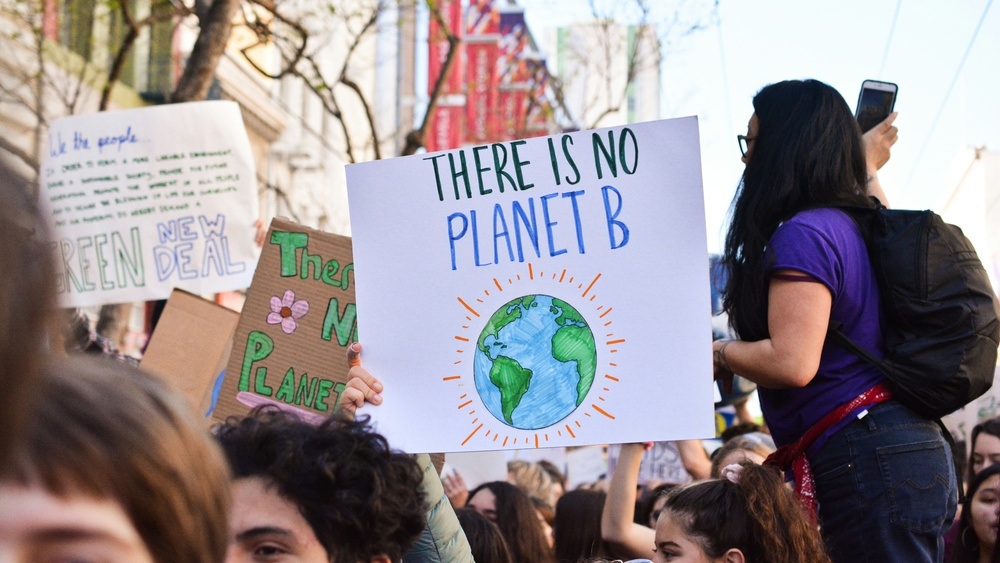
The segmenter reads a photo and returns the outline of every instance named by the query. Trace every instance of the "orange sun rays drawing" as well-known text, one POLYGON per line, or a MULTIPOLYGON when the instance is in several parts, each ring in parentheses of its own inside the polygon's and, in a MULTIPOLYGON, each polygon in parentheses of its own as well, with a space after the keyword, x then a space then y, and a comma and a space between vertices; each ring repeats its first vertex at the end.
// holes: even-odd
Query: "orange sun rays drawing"
POLYGON ((616 416, 606 399, 621 380, 615 359, 627 339, 615 333, 613 307, 603 301, 599 291, 603 273, 581 277, 563 269, 540 271, 529 261, 524 272, 509 278, 490 278, 480 294, 456 297, 461 329, 452 340, 463 345, 456 353, 455 361, 441 376, 442 385, 456 394, 456 408, 468 416, 469 429, 460 443, 462 448, 508 446, 545 447, 551 435, 576 440, 585 430, 585 424, 599 420, 615 420, 616 416), (532 335, 525 336, 526 343, 501 338, 501 330, 512 326, 503 333, 525 335, 520 326, 538 327, 538 317, 552 321, 545 339, 532 335), (542 377, 536 363, 538 358, 555 360, 552 364, 561 370, 573 370, 575 385, 564 375, 542 377), (555 396, 572 397, 569 401, 554 401, 555 396), (533 385, 537 386, 534 395, 528 398, 533 385))

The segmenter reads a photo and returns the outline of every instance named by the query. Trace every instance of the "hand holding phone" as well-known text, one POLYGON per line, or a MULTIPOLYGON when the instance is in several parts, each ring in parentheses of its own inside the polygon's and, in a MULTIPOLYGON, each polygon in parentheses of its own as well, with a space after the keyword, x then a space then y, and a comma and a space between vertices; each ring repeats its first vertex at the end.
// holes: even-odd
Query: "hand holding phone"
POLYGON ((863 134, 886 119, 893 111, 898 89, 897 85, 893 83, 871 80, 865 80, 862 85, 856 108, 856 118, 863 134))

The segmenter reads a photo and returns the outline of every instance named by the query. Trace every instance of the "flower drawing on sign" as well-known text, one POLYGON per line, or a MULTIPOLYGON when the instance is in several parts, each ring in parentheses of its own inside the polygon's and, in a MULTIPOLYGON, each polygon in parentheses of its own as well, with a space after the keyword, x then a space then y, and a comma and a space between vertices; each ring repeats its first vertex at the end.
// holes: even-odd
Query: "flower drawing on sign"
POLYGON ((287 334, 292 334, 296 329, 298 325, 298 320, 307 314, 309 310, 309 303, 305 300, 295 300, 295 292, 287 289, 282 298, 273 295, 270 299, 270 304, 271 312, 267 315, 266 322, 271 325, 280 324, 283 331, 287 334))

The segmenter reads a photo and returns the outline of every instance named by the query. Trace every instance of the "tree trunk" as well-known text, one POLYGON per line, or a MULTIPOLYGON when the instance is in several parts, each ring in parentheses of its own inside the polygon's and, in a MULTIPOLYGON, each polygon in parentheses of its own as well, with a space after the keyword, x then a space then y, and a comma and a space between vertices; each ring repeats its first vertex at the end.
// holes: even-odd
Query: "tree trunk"
POLYGON ((219 59, 223 54, 228 43, 232 27, 232 22, 239 6, 239 0, 214 0, 200 22, 200 32, 187 62, 183 73, 170 99, 171 103, 176 103, 200 100, 204 99, 211 85, 219 59))

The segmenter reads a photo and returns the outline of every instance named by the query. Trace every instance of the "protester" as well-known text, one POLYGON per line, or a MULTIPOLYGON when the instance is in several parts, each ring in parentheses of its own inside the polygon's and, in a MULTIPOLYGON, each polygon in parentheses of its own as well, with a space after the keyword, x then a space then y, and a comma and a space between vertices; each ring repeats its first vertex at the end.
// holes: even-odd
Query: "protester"
POLYGON ((869 194, 884 198, 877 180, 877 167, 896 137, 891 116, 866 137, 872 156, 866 164, 865 143, 848 105, 834 88, 814 80, 782 82, 765 87, 754 98, 742 157, 746 167, 734 200, 724 256, 729 275, 723 305, 740 340, 713 342, 716 377, 726 382, 735 372, 757 384, 763 413, 779 450, 774 457, 786 469, 796 468, 797 488, 806 502, 818 501, 822 529, 834 561, 935 561, 943 558, 941 536, 954 515, 957 494, 950 451, 937 425, 890 398, 886 378, 874 367, 836 344, 824 345, 829 323, 840 322, 848 337, 880 356, 882 347, 880 296, 863 239, 851 217, 831 205, 871 206, 869 194), (815 425, 816 440, 797 442, 815 425), (815 477, 815 498, 807 473, 815 477))
POLYGON ((33 382, 33 392, 24 414, 29 421, 13 445, 9 462, 0 465, 0 560, 16 562, 41 561, 172 562, 216 563, 225 557, 229 503, 228 472, 221 453, 183 399, 154 377, 105 359, 77 357, 47 366, 33 382))
POLYGON ((0 410, 0 466, 5 465, 9 448, 25 420, 24 411, 33 388, 34 380, 40 369, 48 340, 47 333, 53 326, 52 314, 54 310, 53 275, 48 253, 39 241, 46 240, 33 203, 26 194, 34 193, 30 186, 23 185, 0 159, 0 289, 0 360, 0 387, 4 392, 4 406, 0 410))
POLYGON ((548 473, 552 481, 557 501, 566 491, 567 489, 567 478, 554 463, 546 459, 541 459, 537 463, 540 467, 548 473))
POLYGON ((675 490, 669 494, 656 528, 653 560, 657 562, 696 561, 724 561, 728 563, 821 563, 829 561, 819 534, 774 469, 749 463, 725 467, 723 478, 698 482, 675 490))
POLYGON ((970 434, 970 455, 968 461, 968 470, 967 481, 971 482, 974 476, 986 467, 1000 463, 1000 416, 981 422, 974 426, 970 434))
POLYGON ((636 523, 647 527, 655 530, 656 522, 661 512, 668 493, 681 485, 677 483, 660 483, 645 492, 639 504, 634 521, 636 523))
POLYGON ((467 506, 475 510, 496 524, 507 541, 514 563, 546 563, 552 561, 552 553, 534 508, 528 495, 512 484, 500 481, 495 481, 482 484, 470 491, 467 506))
POLYGON ((576 563, 581 560, 597 557, 612 557, 612 547, 601 538, 601 516, 607 495, 603 491, 573 490, 562 496, 557 503, 555 512, 554 543, 555 559, 557 563, 576 563))
POLYGON ((538 500, 549 507, 554 507, 558 496, 555 486, 549 473, 538 464, 520 459, 515 459, 507 462, 508 482, 517 486, 530 497, 538 500))
POLYGON ((713 453, 711 472, 711 477, 718 478, 722 468, 734 464, 747 461, 760 465, 775 449, 773 441, 768 435, 759 432, 740 435, 727 441, 713 453))
POLYGON ((371 430, 366 420, 356 421, 332 417, 316 427, 276 408, 264 407, 241 419, 231 418, 215 432, 233 471, 233 503, 227 561, 231 563, 255 561, 264 555, 296 557, 305 562, 355 563, 360 562, 396 563, 424 530, 426 508, 421 487, 423 474, 416 462, 407 455, 392 451, 384 438, 371 430))
POLYGON ((646 449, 645 444, 622 444, 610 482, 606 501, 602 512, 601 525, 601 533, 604 540, 611 543, 616 550, 630 557, 648 556, 650 548, 654 540, 654 529, 638 523, 634 521, 639 469, 646 449))
POLYGON ((994 560, 998 529, 1000 525, 1000 465, 990 465, 978 473, 971 479, 960 519, 958 525, 958 532, 956 541, 947 560, 950 563, 987 563, 994 560))
MULTIPOLYGON (((439 475, 440 469, 427 453, 413 457, 423 473, 421 489, 426 495, 427 507, 426 524, 415 544, 404 554, 403 563, 434 563, 469 560, 472 556, 470 546, 446 494, 439 475)), ((340 396, 338 406, 342 414, 350 418, 367 402, 377 405, 382 403, 383 384, 361 366, 361 344, 355 343, 348 348, 347 357, 350 368, 345 391, 340 396)), ((434 455, 440 458, 443 465, 443 455, 434 455)))
POLYGON ((461 508, 456 510, 456 516, 470 544, 475 563, 513 563, 507 543, 496 524, 492 522, 472 508, 461 508))

